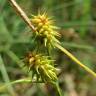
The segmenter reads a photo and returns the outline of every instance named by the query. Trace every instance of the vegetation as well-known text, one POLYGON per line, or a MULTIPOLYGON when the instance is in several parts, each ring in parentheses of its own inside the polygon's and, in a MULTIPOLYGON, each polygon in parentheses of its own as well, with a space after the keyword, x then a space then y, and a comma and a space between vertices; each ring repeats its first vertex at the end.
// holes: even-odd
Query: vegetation
POLYGON ((96 94, 95 90, 96 88, 95 80, 96 76, 95 69, 96 69, 95 65, 96 61, 95 59, 96 55, 95 44, 96 37, 95 30, 95 9, 94 0, 64 0, 60 1, 52 0, 28 0, 30 1, 22 0, 14 2, 16 0, 0 0, 0 96, 57 96, 95 96, 96 94), (20 5, 20 8, 16 3, 20 5), (15 15, 17 11, 18 15, 15 15))

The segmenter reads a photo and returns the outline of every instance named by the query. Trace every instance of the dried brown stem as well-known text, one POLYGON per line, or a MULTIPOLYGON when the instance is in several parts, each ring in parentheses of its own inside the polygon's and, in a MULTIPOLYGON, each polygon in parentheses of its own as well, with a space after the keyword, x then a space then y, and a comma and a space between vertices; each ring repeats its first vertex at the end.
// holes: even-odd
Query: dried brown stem
POLYGON ((12 5, 16 11, 21 17, 28 25, 32 30, 33 31, 35 32, 35 29, 31 22, 26 14, 16 2, 15 0, 8 0, 12 5))

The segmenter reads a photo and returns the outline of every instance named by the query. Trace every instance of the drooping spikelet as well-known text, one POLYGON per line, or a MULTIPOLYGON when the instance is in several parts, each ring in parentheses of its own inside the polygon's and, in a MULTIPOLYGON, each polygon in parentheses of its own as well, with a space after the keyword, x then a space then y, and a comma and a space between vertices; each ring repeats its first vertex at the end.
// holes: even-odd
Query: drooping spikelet
POLYGON ((54 25, 54 20, 53 22, 52 18, 48 17, 46 13, 42 14, 39 13, 37 16, 32 16, 31 21, 34 26, 36 30, 36 32, 34 32, 34 36, 35 35, 34 37, 37 37, 35 38, 36 40, 37 41, 42 44, 46 47, 55 47, 55 44, 60 42, 59 41, 59 40, 55 38, 60 36, 60 34, 55 30, 59 29, 55 26, 54 25))
POLYGON ((56 81, 57 80, 57 76, 56 73, 57 69, 53 66, 53 60, 50 60, 48 56, 44 56, 40 54, 33 53, 29 53, 27 57, 26 55, 25 62, 25 66, 27 66, 30 72, 31 70, 32 72, 32 78, 36 77, 38 81, 41 80, 45 82, 56 81))

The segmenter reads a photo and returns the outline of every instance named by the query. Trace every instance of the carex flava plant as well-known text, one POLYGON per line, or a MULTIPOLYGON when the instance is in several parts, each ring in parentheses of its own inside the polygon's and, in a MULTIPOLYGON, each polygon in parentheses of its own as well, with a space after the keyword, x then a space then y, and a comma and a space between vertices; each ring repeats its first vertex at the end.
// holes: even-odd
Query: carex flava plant
POLYGON ((32 18, 31 16, 30 20, 33 25, 35 29, 35 32, 32 33, 32 38, 33 36, 32 40, 33 38, 35 43, 36 41, 38 48, 37 46, 33 52, 29 52, 24 59, 25 66, 27 67, 29 72, 31 71, 32 73, 32 79, 35 78, 36 82, 41 81, 45 83, 47 82, 48 84, 48 82, 53 83, 55 84, 58 90, 59 95, 61 95, 59 87, 57 83, 58 80, 57 75, 57 70, 59 69, 55 68, 56 63, 55 65, 54 62, 54 61, 51 57, 50 59, 50 55, 48 52, 46 56, 46 54, 42 53, 42 51, 38 51, 36 50, 40 50, 41 46, 43 46, 43 51, 47 49, 48 50, 52 49, 52 48, 56 47, 56 44, 60 44, 59 40, 56 38, 61 36, 60 35, 56 30, 58 29, 55 25, 54 27, 54 22, 52 18, 48 17, 47 13, 45 13, 41 14, 40 11, 37 16, 32 15, 32 18))
MULTIPOLYGON (((32 52, 27 53, 24 59, 24 66, 26 66, 27 67, 29 72, 32 72, 32 75, 31 80, 27 79, 23 79, 15 81, 14 80, 11 84, 22 82, 29 82, 31 81, 32 83, 32 80, 34 77, 36 82, 42 81, 44 83, 48 82, 55 85, 56 89, 57 89, 58 93, 59 96, 62 96, 60 89, 58 85, 58 81, 57 72, 58 74, 57 70, 58 70, 55 66, 54 62, 55 60, 49 55, 51 54, 45 54, 44 52, 40 51, 36 51, 39 50, 40 50, 41 46, 45 47, 44 48, 44 50, 49 50, 55 47, 59 49, 63 52, 70 58, 80 66, 88 72, 95 77, 96 77, 96 73, 89 68, 83 64, 75 57, 68 51, 64 48, 62 47, 60 41, 59 43, 58 37, 60 37, 60 35, 57 31, 58 27, 55 26, 54 21, 51 16, 50 18, 45 11, 42 15, 40 12, 36 15, 31 15, 33 16, 29 19, 25 13, 19 6, 15 1, 16 0, 8 0, 13 6, 14 8, 19 14, 27 24, 32 30, 32 39, 34 39, 34 43, 36 42, 39 47, 37 50, 37 46, 32 52)), ((5 87, 5 86, 1 87, 0 87, 1 89, 5 87)))
POLYGON ((39 51, 36 50, 40 50, 41 47, 40 46, 44 45, 42 46, 44 47, 43 51, 47 49, 49 50, 55 47, 55 44, 59 44, 60 43, 58 39, 56 37, 60 36, 58 32, 57 31, 56 32, 57 28, 58 27, 54 26, 54 23, 52 19, 47 16, 47 13, 40 14, 40 11, 37 16, 32 16, 30 19, 30 20, 33 25, 35 29, 35 32, 32 33, 33 38, 31 39, 34 39, 34 42, 37 42, 37 46, 39 45, 39 49, 38 47, 35 47, 35 51, 34 49, 33 52, 29 52, 28 55, 27 53, 24 59, 24 61, 25 65, 23 66, 26 66, 29 72, 32 72, 32 78, 36 78, 37 81, 50 82, 59 80, 57 78, 57 70, 59 69, 55 68, 56 63, 55 65, 54 62, 55 60, 52 59, 49 53, 45 54, 43 53, 45 52, 39 51))

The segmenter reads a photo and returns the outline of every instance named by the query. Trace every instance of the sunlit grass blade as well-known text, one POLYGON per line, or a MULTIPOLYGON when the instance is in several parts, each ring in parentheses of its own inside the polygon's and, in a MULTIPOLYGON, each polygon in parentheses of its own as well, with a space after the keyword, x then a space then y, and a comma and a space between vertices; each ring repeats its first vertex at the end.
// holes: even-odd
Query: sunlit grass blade
MULTIPOLYGON (((90 15, 91 5, 91 0, 83 0, 82 5, 83 5, 82 8, 83 6, 82 10, 83 8, 82 13, 83 15, 81 19, 82 20, 80 21, 85 23, 86 22, 87 24, 90 19, 90 15)), ((79 28, 81 29, 79 31, 81 36, 84 37, 87 31, 87 27, 88 29, 87 25, 86 27, 79 28)))
MULTIPOLYGON (((0 57, 0 70, 2 74, 3 80, 4 78, 5 84, 11 83, 10 82, 10 80, 7 73, 6 69, 4 65, 4 63, 1 56, 0 57)), ((15 96, 16 96, 16 94, 12 86, 9 84, 7 87, 7 89, 10 94, 10 95, 15 96)))
POLYGON ((81 50, 82 49, 88 51, 94 52, 95 49, 96 48, 90 45, 85 44, 87 45, 84 44, 79 44, 72 42, 63 42, 61 43, 62 45, 63 46, 67 48, 71 48, 80 49, 81 50))

